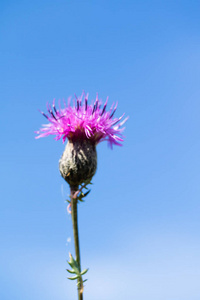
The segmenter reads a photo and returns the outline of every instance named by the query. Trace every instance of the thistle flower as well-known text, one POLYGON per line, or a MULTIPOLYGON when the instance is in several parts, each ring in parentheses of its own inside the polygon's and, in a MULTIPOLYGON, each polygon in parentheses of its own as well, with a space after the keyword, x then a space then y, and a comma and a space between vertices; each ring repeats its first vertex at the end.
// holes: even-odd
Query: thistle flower
POLYGON ((59 167, 61 175, 70 185, 70 201, 71 212, 75 247, 76 259, 73 258, 71 254, 69 264, 72 269, 67 271, 75 275, 69 278, 71 281, 77 279, 78 297, 79 300, 83 300, 83 284, 86 280, 83 281, 82 277, 88 269, 81 271, 77 212, 77 202, 86 196, 89 192, 83 193, 82 189, 87 187, 96 171, 97 165, 97 160, 96 145, 103 141, 108 141, 109 146, 118 145, 120 146, 123 141, 122 131, 123 131, 122 125, 126 122, 127 118, 122 121, 124 114, 119 118, 113 118, 117 107, 118 106, 113 104, 110 109, 111 110, 106 111, 108 98, 103 106, 97 95, 96 99, 93 104, 89 105, 88 102, 88 95, 83 94, 74 100, 73 101, 73 106, 70 106, 70 97, 68 101, 68 106, 64 101, 64 108, 62 108, 59 102, 59 110, 55 106, 55 100, 53 101, 53 105, 47 105, 47 114, 41 112, 47 119, 49 123, 44 125, 40 130, 36 132, 38 134, 37 138, 45 137, 51 135, 55 135, 55 139, 58 140, 62 138, 64 143, 67 138, 68 141, 62 156, 59 162, 59 167), (79 188, 82 183, 83 185, 79 188))
POLYGON ((64 108, 62 108, 59 102, 59 110, 56 108, 54 99, 52 107, 48 103, 47 108, 48 114, 41 112, 47 119, 49 123, 44 125, 40 130, 36 132, 38 134, 37 138, 45 137, 51 135, 55 135, 55 139, 58 140, 62 138, 63 142, 68 139, 67 145, 59 164, 61 174, 68 183, 75 186, 91 179, 95 173, 97 164, 96 153, 96 146, 99 142, 108 141, 108 145, 112 148, 113 145, 120 145, 123 140, 122 130, 123 131, 122 125, 126 122, 127 118, 122 121, 124 114, 119 118, 114 118, 114 114, 118 105, 112 105, 109 111, 106 110, 108 98, 103 106, 97 95, 96 99, 93 104, 88 105, 88 96, 83 93, 80 97, 73 99, 73 106, 70 106, 71 97, 68 100, 68 106, 64 101, 64 108))
POLYGON ((119 118, 113 118, 115 112, 117 107, 113 105, 107 113, 106 108, 108 100, 108 97, 102 109, 101 108, 101 101, 99 100, 97 95, 96 99, 93 105, 88 105, 88 93, 84 98, 84 106, 82 103, 82 99, 84 95, 83 93, 78 99, 76 96, 76 107, 75 104, 75 100, 73 107, 70 106, 70 102, 71 98, 68 99, 68 107, 64 101, 64 108, 61 107, 59 102, 59 110, 56 109, 54 99, 52 107, 48 104, 47 107, 48 115, 42 112, 41 113, 48 119, 49 123, 44 125, 40 130, 35 133, 40 134, 35 138, 45 137, 49 135, 56 135, 55 139, 58 140, 62 138, 65 143, 66 138, 71 139, 90 139, 95 145, 104 140, 108 140, 108 144, 112 147, 113 144, 118 145, 123 141, 121 132, 125 129, 120 127, 126 122, 127 118, 119 124, 124 115, 124 114, 119 118))

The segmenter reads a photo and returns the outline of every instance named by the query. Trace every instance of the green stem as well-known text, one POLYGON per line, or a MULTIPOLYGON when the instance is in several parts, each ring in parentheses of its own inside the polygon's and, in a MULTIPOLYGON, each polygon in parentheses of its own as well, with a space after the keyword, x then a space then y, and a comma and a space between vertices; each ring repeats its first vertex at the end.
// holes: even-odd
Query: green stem
MULTIPOLYGON (((80 253, 79 243, 78 226, 77 207, 77 197, 74 198, 74 195, 77 190, 78 192, 78 186, 72 186, 70 187, 71 191, 71 212, 73 228, 74 239, 75 247, 76 260, 78 264, 80 272, 81 272, 81 268, 80 253)), ((82 278, 78 278, 77 280, 78 290, 78 300, 83 300, 83 287, 82 278)))

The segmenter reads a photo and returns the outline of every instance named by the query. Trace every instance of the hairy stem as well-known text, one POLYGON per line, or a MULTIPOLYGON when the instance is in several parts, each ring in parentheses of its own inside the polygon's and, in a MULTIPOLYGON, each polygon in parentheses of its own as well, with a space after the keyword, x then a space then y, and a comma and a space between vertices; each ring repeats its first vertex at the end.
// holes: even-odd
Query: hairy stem
MULTIPOLYGON (((78 186, 70 186, 71 192, 71 212, 73 228, 74 240, 75 248, 76 260, 78 264, 80 272, 81 272, 81 267, 80 255, 79 240, 78 229, 78 225, 77 206, 77 195, 75 198, 75 194, 78 190, 78 186)), ((83 300, 83 287, 82 278, 78 278, 77 280, 78 292, 78 300, 83 300)))

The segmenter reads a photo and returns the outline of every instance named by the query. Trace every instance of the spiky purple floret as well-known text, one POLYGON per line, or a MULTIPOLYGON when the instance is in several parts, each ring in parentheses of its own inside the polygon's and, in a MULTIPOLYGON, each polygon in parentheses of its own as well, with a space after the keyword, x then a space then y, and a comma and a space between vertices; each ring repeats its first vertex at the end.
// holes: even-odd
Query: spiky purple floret
POLYGON ((58 140, 62 138, 64 143, 67 137, 69 139, 76 138, 91 139, 95 144, 107 140, 109 145, 112 147, 113 144, 121 146, 123 139, 122 131, 125 129, 120 127, 126 122, 127 118, 121 121, 124 116, 124 114, 119 118, 113 118, 117 105, 117 103, 113 110, 114 103, 111 108, 107 113, 106 109, 108 97, 102 109, 101 108, 101 102, 97 96, 94 104, 88 105, 88 94, 86 95, 83 93, 79 98, 75 96, 76 100, 73 101, 73 108, 70 104, 70 97, 68 100, 68 106, 64 101, 64 108, 62 108, 59 102, 59 111, 55 106, 55 101, 54 99, 52 107, 47 103, 47 108, 48 114, 41 112, 44 116, 48 119, 49 123, 44 125, 40 130, 36 132, 38 134, 37 138, 45 137, 49 135, 56 135, 55 139, 58 140), (82 105, 82 99, 84 95, 84 105, 82 105))

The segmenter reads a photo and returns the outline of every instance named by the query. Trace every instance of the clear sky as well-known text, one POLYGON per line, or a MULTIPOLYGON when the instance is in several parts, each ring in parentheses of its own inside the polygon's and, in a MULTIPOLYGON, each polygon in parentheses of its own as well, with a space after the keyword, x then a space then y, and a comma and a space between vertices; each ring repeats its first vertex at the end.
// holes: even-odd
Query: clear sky
POLYGON ((110 150, 105 142, 98 145, 98 170, 93 179, 92 190, 85 203, 79 205, 79 218, 82 267, 89 269, 84 295, 85 300, 200 300, 200 294, 200 138, 200 1, 117 1, 87 1, 47 0, 24 1, 0 0, 0 42, 1 158, 0 261, 0 300, 77 300, 76 284, 68 280, 66 270, 69 250, 74 254, 71 221, 66 209, 67 205, 65 201, 69 193, 69 188, 59 174, 58 161, 64 149, 62 141, 57 142, 51 137, 35 140, 35 133, 46 121, 37 109, 46 110, 46 103, 80 93, 84 90, 89 93, 89 99, 94 99, 97 91, 103 101, 109 95, 109 105, 118 100, 117 117, 124 112, 130 117, 126 124, 124 145, 110 150))

